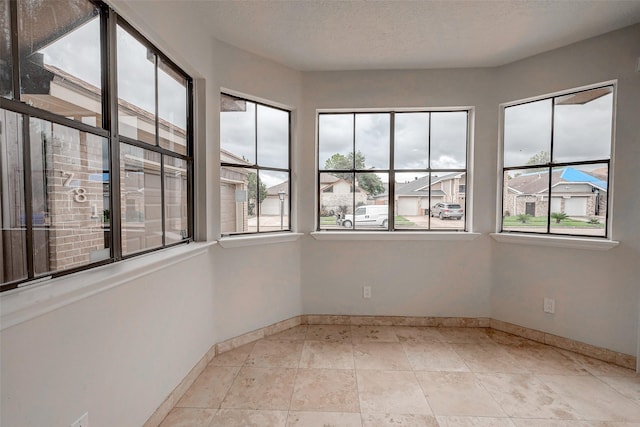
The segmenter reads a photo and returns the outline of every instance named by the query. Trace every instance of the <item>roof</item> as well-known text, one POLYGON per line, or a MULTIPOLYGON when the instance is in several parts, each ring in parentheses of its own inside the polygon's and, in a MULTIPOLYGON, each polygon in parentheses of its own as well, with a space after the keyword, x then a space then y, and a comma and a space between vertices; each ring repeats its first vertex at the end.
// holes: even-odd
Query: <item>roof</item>
MULTIPOLYGON (((569 167, 559 169, 552 171, 551 182, 552 187, 562 183, 585 183, 590 185, 603 191, 607 191, 608 186, 601 173, 590 173, 569 167)), ((548 191, 549 181, 548 170, 539 170, 519 175, 513 178, 508 181, 508 188, 522 194, 536 194, 548 191)))
POLYGON ((270 195, 278 195, 280 191, 285 192, 283 193, 288 193, 289 189, 289 185, 288 181, 285 181, 281 183, 268 188, 267 190, 267 194, 270 195))
MULTIPOLYGON (((422 177, 406 183, 398 183, 395 188, 397 196, 429 196, 429 175, 422 177)), ((452 172, 444 175, 432 177, 431 186, 437 183, 462 176, 466 172, 452 172)), ((444 195, 445 193, 440 190, 431 190, 431 195, 444 195)))

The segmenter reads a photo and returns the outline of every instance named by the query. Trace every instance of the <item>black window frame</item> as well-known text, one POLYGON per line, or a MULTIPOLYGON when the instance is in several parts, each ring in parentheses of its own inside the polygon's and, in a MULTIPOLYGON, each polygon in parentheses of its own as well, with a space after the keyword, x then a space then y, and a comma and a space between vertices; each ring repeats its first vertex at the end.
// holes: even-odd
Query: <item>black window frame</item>
MULTIPOLYGON (((254 144, 255 164, 245 164, 220 161, 220 167, 221 169, 226 167, 248 169, 255 171, 257 179, 260 175, 260 171, 266 171, 287 173, 289 178, 287 182, 289 200, 287 210, 288 223, 286 228, 275 230, 260 231, 260 208, 261 203, 256 203, 256 231, 239 231, 228 233, 221 232, 222 237, 261 235, 293 232, 291 219, 292 205, 292 171, 291 167, 292 161, 292 111, 288 109, 265 102, 255 100, 248 96, 244 96, 236 94, 224 90, 220 92, 220 97, 229 97, 241 101, 255 104, 256 108, 254 114, 254 123, 255 127, 254 144), (287 164, 287 168, 272 167, 259 165, 258 146, 258 106, 261 106, 281 111, 287 114, 288 147, 287 164)), ((257 198, 259 201, 260 195, 260 184, 258 179, 257 184, 257 198)), ((220 111, 220 117, 222 117, 222 111, 220 111)), ((222 210, 222 201, 220 207, 222 210)))
POLYGON ((500 160, 499 193, 498 226, 499 234, 530 235, 545 237, 555 237, 592 238, 602 240, 611 240, 610 220, 612 207, 610 203, 612 168, 612 159, 614 154, 616 113, 617 81, 610 81, 587 86, 570 89, 521 101, 516 101, 502 105, 501 110, 500 160), (610 88, 612 94, 610 148, 608 158, 595 159, 576 161, 568 161, 554 162, 554 125, 556 103, 554 99, 605 88, 610 88), (606 164, 607 171, 606 212, 604 223, 604 235, 598 235, 552 232, 551 202, 552 190, 552 174, 554 169, 575 166, 601 165, 606 164), (550 99, 551 109, 551 117, 549 155, 549 162, 541 164, 504 166, 505 134, 505 113, 508 108, 539 102, 550 99), (542 169, 548 177, 547 196, 547 216, 546 231, 504 230, 505 194, 504 180, 505 173, 512 170, 529 170, 534 171, 542 169))
MULTIPOLYGON (((25 212, 28 278, 10 281, 0 284, 0 293, 32 284, 44 279, 58 277, 112 263, 194 241, 194 158, 193 151, 194 109, 193 80, 186 72, 105 3, 99 0, 85 0, 99 10, 100 30, 101 82, 101 106, 102 122, 92 126, 47 110, 34 107, 20 100, 21 88, 18 18, 18 1, 8 1, 10 10, 12 77, 12 97, 0 96, 0 109, 19 114, 22 118, 25 186, 25 212), (107 259, 88 263, 81 266, 37 275, 33 267, 34 252, 32 242, 33 231, 31 201, 30 166, 28 124, 33 117, 107 139, 109 147, 109 223, 108 240, 104 241, 109 245, 110 255, 107 259), (184 79, 186 86, 186 154, 181 154, 159 146, 159 132, 154 145, 123 136, 118 134, 118 117, 116 32, 117 26, 121 26, 156 56, 155 67, 157 77, 159 60, 184 79), (163 160, 160 165, 162 232, 162 245, 126 255, 122 253, 122 226, 121 215, 113 215, 114 212, 121 212, 120 148, 122 143, 159 153, 163 160), (182 241, 166 244, 164 189, 164 156, 185 160, 187 167, 187 234, 182 241)), ((159 121, 158 104, 158 80, 156 76, 155 85, 155 125, 157 130, 159 121)))
MULTIPOLYGON (((377 228, 373 231, 388 233, 424 233, 441 232, 464 233, 469 232, 470 222, 467 217, 469 194, 465 191, 464 206, 464 223, 463 228, 432 228, 430 211, 433 205, 431 190, 433 183, 434 173, 464 173, 467 189, 470 182, 471 169, 469 162, 472 141, 471 128, 471 123, 473 115, 473 107, 449 108, 403 109, 386 109, 339 111, 324 110, 316 112, 316 186, 315 190, 316 204, 316 220, 315 231, 320 232, 371 232, 372 228, 357 228, 355 222, 349 227, 321 228, 321 214, 322 207, 321 192, 321 174, 326 173, 351 173, 355 176, 359 173, 386 173, 388 177, 388 186, 387 195, 388 199, 387 228, 377 228), (324 169, 320 167, 320 116, 325 115, 352 115, 354 128, 351 145, 352 152, 356 154, 356 118, 357 114, 389 114, 390 118, 389 134, 389 168, 371 168, 359 169, 355 168, 355 154, 354 158, 354 167, 350 169, 324 169), (431 113, 459 113, 466 112, 465 168, 431 168, 431 113), (395 228, 395 173, 420 173, 429 175, 429 188, 428 193, 429 205, 427 218, 428 224, 427 228, 395 228), (406 113, 429 113, 427 168, 418 168, 404 169, 395 167, 395 115, 406 113)), ((356 203, 356 194, 354 190, 352 204, 354 213, 358 207, 356 203)))

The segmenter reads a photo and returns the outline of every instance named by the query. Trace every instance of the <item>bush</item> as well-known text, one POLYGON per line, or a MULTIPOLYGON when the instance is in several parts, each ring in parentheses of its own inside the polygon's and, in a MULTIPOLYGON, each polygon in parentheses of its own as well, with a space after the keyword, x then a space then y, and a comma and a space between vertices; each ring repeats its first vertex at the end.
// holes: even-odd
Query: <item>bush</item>
POLYGON ((527 223, 531 217, 531 215, 527 214, 521 214, 516 216, 517 220, 522 223, 527 223))
POLYGON ((555 219, 556 221, 556 223, 559 223, 563 220, 568 218, 568 214, 559 212, 555 212, 551 214, 551 218, 555 219))

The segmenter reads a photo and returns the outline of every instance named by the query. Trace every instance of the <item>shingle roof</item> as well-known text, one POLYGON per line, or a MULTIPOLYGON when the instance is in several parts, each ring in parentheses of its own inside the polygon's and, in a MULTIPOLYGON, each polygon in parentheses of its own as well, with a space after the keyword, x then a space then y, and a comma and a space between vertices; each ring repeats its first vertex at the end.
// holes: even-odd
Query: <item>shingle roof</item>
MULTIPOLYGON (((548 191, 549 181, 548 170, 540 170, 519 175, 513 178, 508 181, 508 187, 513 190, 523 194, 536 194, 548 191)), ((552 187, 562 183, 587 183, 603 191, 607 191, 607 182, 598 174, 592 174, 570 167, 559 169, 552 171, 551 180, 552 187)))

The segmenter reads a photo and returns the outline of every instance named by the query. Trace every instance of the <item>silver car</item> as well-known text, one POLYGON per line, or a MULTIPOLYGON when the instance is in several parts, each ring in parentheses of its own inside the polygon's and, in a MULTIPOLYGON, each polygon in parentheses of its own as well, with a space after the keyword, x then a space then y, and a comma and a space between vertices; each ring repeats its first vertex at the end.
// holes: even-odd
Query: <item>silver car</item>
POLYGON ((449 218, 458 220, 462 218, 463 214, 463 209, 460 204, 446 203, 438 203, 433 205, 430 211, 431 217, 438 217, 441 219, 449 218))

